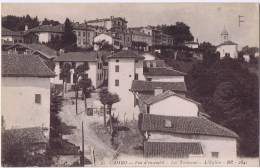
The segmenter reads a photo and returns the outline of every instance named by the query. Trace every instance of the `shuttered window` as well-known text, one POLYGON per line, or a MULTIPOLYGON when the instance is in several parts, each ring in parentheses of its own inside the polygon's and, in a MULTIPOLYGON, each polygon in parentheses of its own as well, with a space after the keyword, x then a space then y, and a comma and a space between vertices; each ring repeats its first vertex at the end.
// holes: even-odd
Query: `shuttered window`
POLYGON ((41 94, 35 94, 35 103, 40 104, 41 102, 41 94))

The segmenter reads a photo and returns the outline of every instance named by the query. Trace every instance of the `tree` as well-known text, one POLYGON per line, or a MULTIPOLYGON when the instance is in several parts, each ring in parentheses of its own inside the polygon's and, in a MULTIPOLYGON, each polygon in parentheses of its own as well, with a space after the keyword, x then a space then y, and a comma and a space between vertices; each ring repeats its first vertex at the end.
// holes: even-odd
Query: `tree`
POLYGON ((60 76, 63 81, 63 96, 65 91, 66 93, 67 91, 67 85, 68 79, 69 79, 71 75, 71 70, 70 72, 71 68, 71 64, 67 63, 66 63, 62 66, 60 76), (65 86, 64 88, 64 84, 65 82, 65 86))
POLYGON ((78 80, 81 76, 82 79, 85 75, 86 71, 90 70, 89 69, 89 64, 87 63, 83 63, 85 64, 81 64, 76 67, 74 75, 75 75, 75 79, 74 80, 76 81, 73 81, 75 84, 74 88, 75 90, 76 106, 76 114, 77 112, 77 104, 78 94, 79 88, 80 88, 78 84, 78 80))
POLYGON ((60 24, 60 22, 59 21, 49 20, 46 18, 44 18, 43 22, 42 20, 42 25, 50 25, 55 26, 60 24))
POLYGON ((60 36, 56 35, 53 39, 52 37, 51 40, 45 44, 48 46, 48 47, 57 51, 61 49, 62 47, 62 42, 60 36))
POLYGON ((103 106, 103 111, 104 123, 104 127, 106 127, 106 106, 108 102, 108 97, 109 93, 107 89, 106 88, 102 88, 100 92, 99 93, 99 97, 100 101, 103 106))
POLYGON ((82 94, 84 97, 85 112, 86 110, 87 112, 87 108, 86 97, 89 96, 90 92, 91 94, 91 88, 89 88, 93 85, 92 84, 91 78, 90 80, 87 76, 83 76, 79 81, 79 86, 82 90, 82 94))
POLYGON ((109 116, 110 128, 110 132, 112 135, 113 131, 113 122, 111 114, 112 106, 112 105, 120 101, 120 99, 118 95, 117 94, 109 93, 107 97, 107 106, 109 110, 109 116))
POLYGON ((173 37, 174 38, 174 42, 177 44, 183 43, 187 41, 193 41, 194 39, 194 38, 190 31, 190 27, 184 23, 182 22, 176 22, 176 24, 174 25, 166 25, 158 26, 162 29, 163 33, 164 33, 173 37))
POLYGON ((61 40, 62 46, 65 50, 66 51, 74 51, 77 47, 77 43, 76 45, 77 40, 77 36, 76 35, 73 31, 73 27, 71 22, 67 17, 64 24, 65 25, 63 35, 62 33, 61 40))
POLYGON ((259 120, 258 107, 259 109, 259 94, 258 77, 247 69, 242 67, 240 61, 226 57, 220 60, 209 56, 202 62, 195 64, 190 70, 187 75, 186 81, 188 93, 188 96, 196 100, 201 102, 204 109, 211 117, 210 119, 236 132, 239 136, 239 155, 241 156, 254 157, 259 155, 258 150, 258 135, 253 132, 258 132, 259 120))
POLYGON ((22 16, 23 17, 11 15, 7 15, 7 16, 2 17, 2 26, 13 31, 24 31, 25 29, 26 24, 30 30, 32 28, 38 27, 40 22, 37 17, 37 16, 33 18, 30 15, 22 16))
POLYGON ((109 44, 109 42, 105 40, 101 40, 94 43, 98 46, 98 47, 100 51, 112 51, 113 49, 113 45, 109 44))

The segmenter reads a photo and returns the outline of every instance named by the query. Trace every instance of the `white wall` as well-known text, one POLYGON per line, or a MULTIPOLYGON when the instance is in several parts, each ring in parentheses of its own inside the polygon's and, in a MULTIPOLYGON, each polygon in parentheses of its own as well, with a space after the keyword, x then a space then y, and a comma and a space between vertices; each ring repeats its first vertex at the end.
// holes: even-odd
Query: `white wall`
POLYGON ((50 124, 50 78, 25 77, 2 77, 2 114, 4 117, 7 130, 8 129, 15 127, 19 128, 28 127, 43 126, 49 128, 50 124), (35 103, 35 94, 41 94, 41 104, 35 103))
POLYGON ((157 82, 184 82, 184 76, 150 76, 146 75, 145 77, 147 81, 147 78, 152 78, 151 82, 152 81, 157 82))
MULTIPOLYGON (((98 62, 88 62, 89 66, 89 70, 85 73, 88 74, 88 79, 89 77, 92 81, 92 85, 96 88, 103 84, 104 78, 104 76, 102 76, 101 80, 98 80, 97 75, 102 73, 102 69, 98 69, 98 65, 97 64, 98 62)), ((59 79, 59 76, 61 71, 60 67, 59 62, 55 62, 55 72, 57 76, 56 75, 54 79, 51 79, 51 83, 58 84, 62 84, 62 80, 59 79)), ((71 69, 71 83, 67 83, 69 84, 73 84, 73 79, 74 69, 71 69)), ((81 64, 84 64, 84 62, 76 62, 76 67, 81 64)), ((100 63, 102 63, 101 59, 99 59, 99 64, 100 63)), ((71 62, 67 62, 70 63, 71 65, 71 62)), ((65 61, 64 64, 66 63, 65 61)))
POLYGON ((198 48, 198 44, 191 44, 188 43, 184 45, 188 47, 191 48, 198 48))
POLYGON ((49 33, 45 32, 40 32, 39 34, 38 32, 39 41, 40 43, 45 42, 51 41, 50 40, 50 39, 49 35, 50 37, 49 33))
POLYGON ((220 58, 226 57, 224 56, 226 55, 224 54, 229 53, 231 58, 237 58, 238 54, 237 56, 237 45, 222 45, 218 47, 217 46, 217 51, 220 52, 220 58))
MULTIPOLYGON (((118 114, 120 119, 123 120, 124 118, 131 119, 133 118, 133 112, 137 119, 138 112, 139 113, 137 108, 134 108, 134 97, 133 93, 128 90, 131 88, 132 81, 134 80, 134 75, 136 71, 134 63, 135 65, 134 59, 117 59, 120 61, 116 63, 116 59, 109 59, 108 66, 108 90, 113 93, 117 93, 119 96, 121 100, 120 102, 112 106, 116 108, 116 110, 114 113, 116 117, 118 114), (115 66, 119 64, 119 72, 115 72, 115 66), (119 86, 115 86, 115 80, 118 79, 119 81, 119 86)), ((139 63, 142 64, 142 62, 139 63)))
POLYGON ((202 147, 204 157, 209 158, 213 157, 212 156, 211 152, 219 152, 219 158, 228 159, 232 158, 236 158, 237 154, 237 147, 236 140, 235 138, 223 137, 216 136, 198 135, 177 134, 171 133, 171 134, 155 132, 151 132, 151 137, 150 135, 149 141, 173 142, 200 142, 202 147))
POLYGON ((144 61, 145 60, 155 60, 155 56, 151 55, 153 54, 148 53, 145 53, 141 55, 145 57, 144 61))
POLYGON ((150 105, 150 114, 154 114, 172 116, 198 116, 198 106, 194 103, 184 99, 177 96, 172 96, 167 98, 166 98, 156 102, 155 103, 150 105))

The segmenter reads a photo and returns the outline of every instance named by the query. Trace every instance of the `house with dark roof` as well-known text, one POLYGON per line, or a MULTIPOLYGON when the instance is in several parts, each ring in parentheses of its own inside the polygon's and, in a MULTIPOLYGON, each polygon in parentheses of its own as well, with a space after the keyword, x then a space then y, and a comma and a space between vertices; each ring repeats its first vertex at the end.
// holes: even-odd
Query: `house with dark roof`
POLYGON ((61 53, 58 57, 54 58, 53 62, 55 63, 55 72, 57 75, 52 82, 55 84, 62 84, 63 81, 61 77, 61 71, 62 67, 65 63, 69 63, 72 66, 70 78, 68 78, 67 82, 70 86, 74 84, 76 80, 75 75, 74 73, 77 66, 85 63, 89 65, 90 69, 86 72, 86 74, 92 81, 92 85, 96 88, 103 84, 104 80, 105 73, 104 72, 102 58, 104 54, 107 54, 104 52, 96 52, 92 51, 94 52, 75 52, 61 53))
POLYGON ((19 43, 23 43, 24 41, 23 33, 22 32, 18 32, 7 29, 6 28, 2 27, 2 33, 1 40, 2 50, 6 50, 4 49, 14 44, 19 43))
POLYGON ((144 143, 144 157, 171 158, 190 158, 196 156, 196 157, 214 159, 220 158, 224 159, 229 158, 229 159, 236 158, 237 154, 237 141, 238 135, 234 132, 207 119, 201 117, 187 116, 171 116, 148 114, 143 114, 141 118, 141 129, 144 133, 145 138, 144 143))
POLYGON ((8 54, 17 54, 30 55, 32 54, 37 55, 44 60, 51 60, 55 57, 57 56, 57 52, 54 50, 50 48, 43 44, 39 43, 33 43, 29 44, 23 43, 17 43, 7 48, 8 50, 8 54))
POLYGON ((217 47, 216 51, 220 53, 220 58, 225 58, 223 57, 227 56, 231 58, 236 59, 238 56, 238 44, 235 43, 229 40, 228 34, 225 28, 224 29, 221 34, 221 44, 217 46, 217 47))
POLYGON ((141 30, 129 28, 127 31, 131 36, 132 43, 132 47, 138 50, 151 51, 152 43, 152 36, 144 33, 144 32, 139 31, 141 30))
MULTIPOLYGON (((37 127, 41 127, 49 129, 50 121, 50 78, 54 78, 55 73, 49 69, 37 55, 23 55, 10 54, 6 55, 2 55, 2 118, 5 124, 6 129, 16 128, 37 127)), ((49 135, 48 133, 45 135, 49 135)))

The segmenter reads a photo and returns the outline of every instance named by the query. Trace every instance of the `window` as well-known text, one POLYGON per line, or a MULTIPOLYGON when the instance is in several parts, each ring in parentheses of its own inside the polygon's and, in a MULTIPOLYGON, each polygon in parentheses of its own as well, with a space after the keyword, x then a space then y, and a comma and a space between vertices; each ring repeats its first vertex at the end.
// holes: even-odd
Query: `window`
POLYGON ((212 154, 212 158, 218 158, 219 154, 219 152, 211 152, 212 154))
POLYGON ((74 72, 73 77, 73 82, 75 85, 76 82, 77 76, 74 72))
POLYGON ((115 72, 119 72, 119 65, 116 65, 115 68, 115 72))
POLYGON ((81 36, 81 32, 79 30, 78 32, 78 36, 81 36))
POLYGON ((61 76, 61 72, 59 75, 59 80, 63 80, 61 76))
POLYGON ((165 122, 165 127, 169 128, 172 127, 172 123, 170 119, 166 119, 165 122))
POLYGON ((119 60, 116 60, 116 62, 119 62, 119 60))
POLYGON ((72 68, 73 69, 77 68, 76 67, 76 62, 71 62, 72 68))
POLYGON ((83 37, 87 36, 86 35, 86 32, 83 32, 83 37))
POLYGON ((102 80, 102 74, 100 74, 100 80, 102 80))
POLYGON ((138 75, 139 74, 135 73, 134 80, 138 80, 138 75))
POLYGON ((135 60, 135 63, 138 63, 138 60, 135 60))
POLYGON ((59 62, 59 64, 60 70, 63 66, 63 63, 65 62, 59 62))
POLYGON ((97 74, 97 79, 99 82, 99 74, 97 74))
POLYGON ((115 80, 115 86, 119 86, 119 80, 115 80))
POLYGON ((40 104, 41 102, 41 94, 35 94, 35 103, 40 104))
POLYGON ((149 115, 150 111, 150 106, 147 106, 147 112, 149 115))

